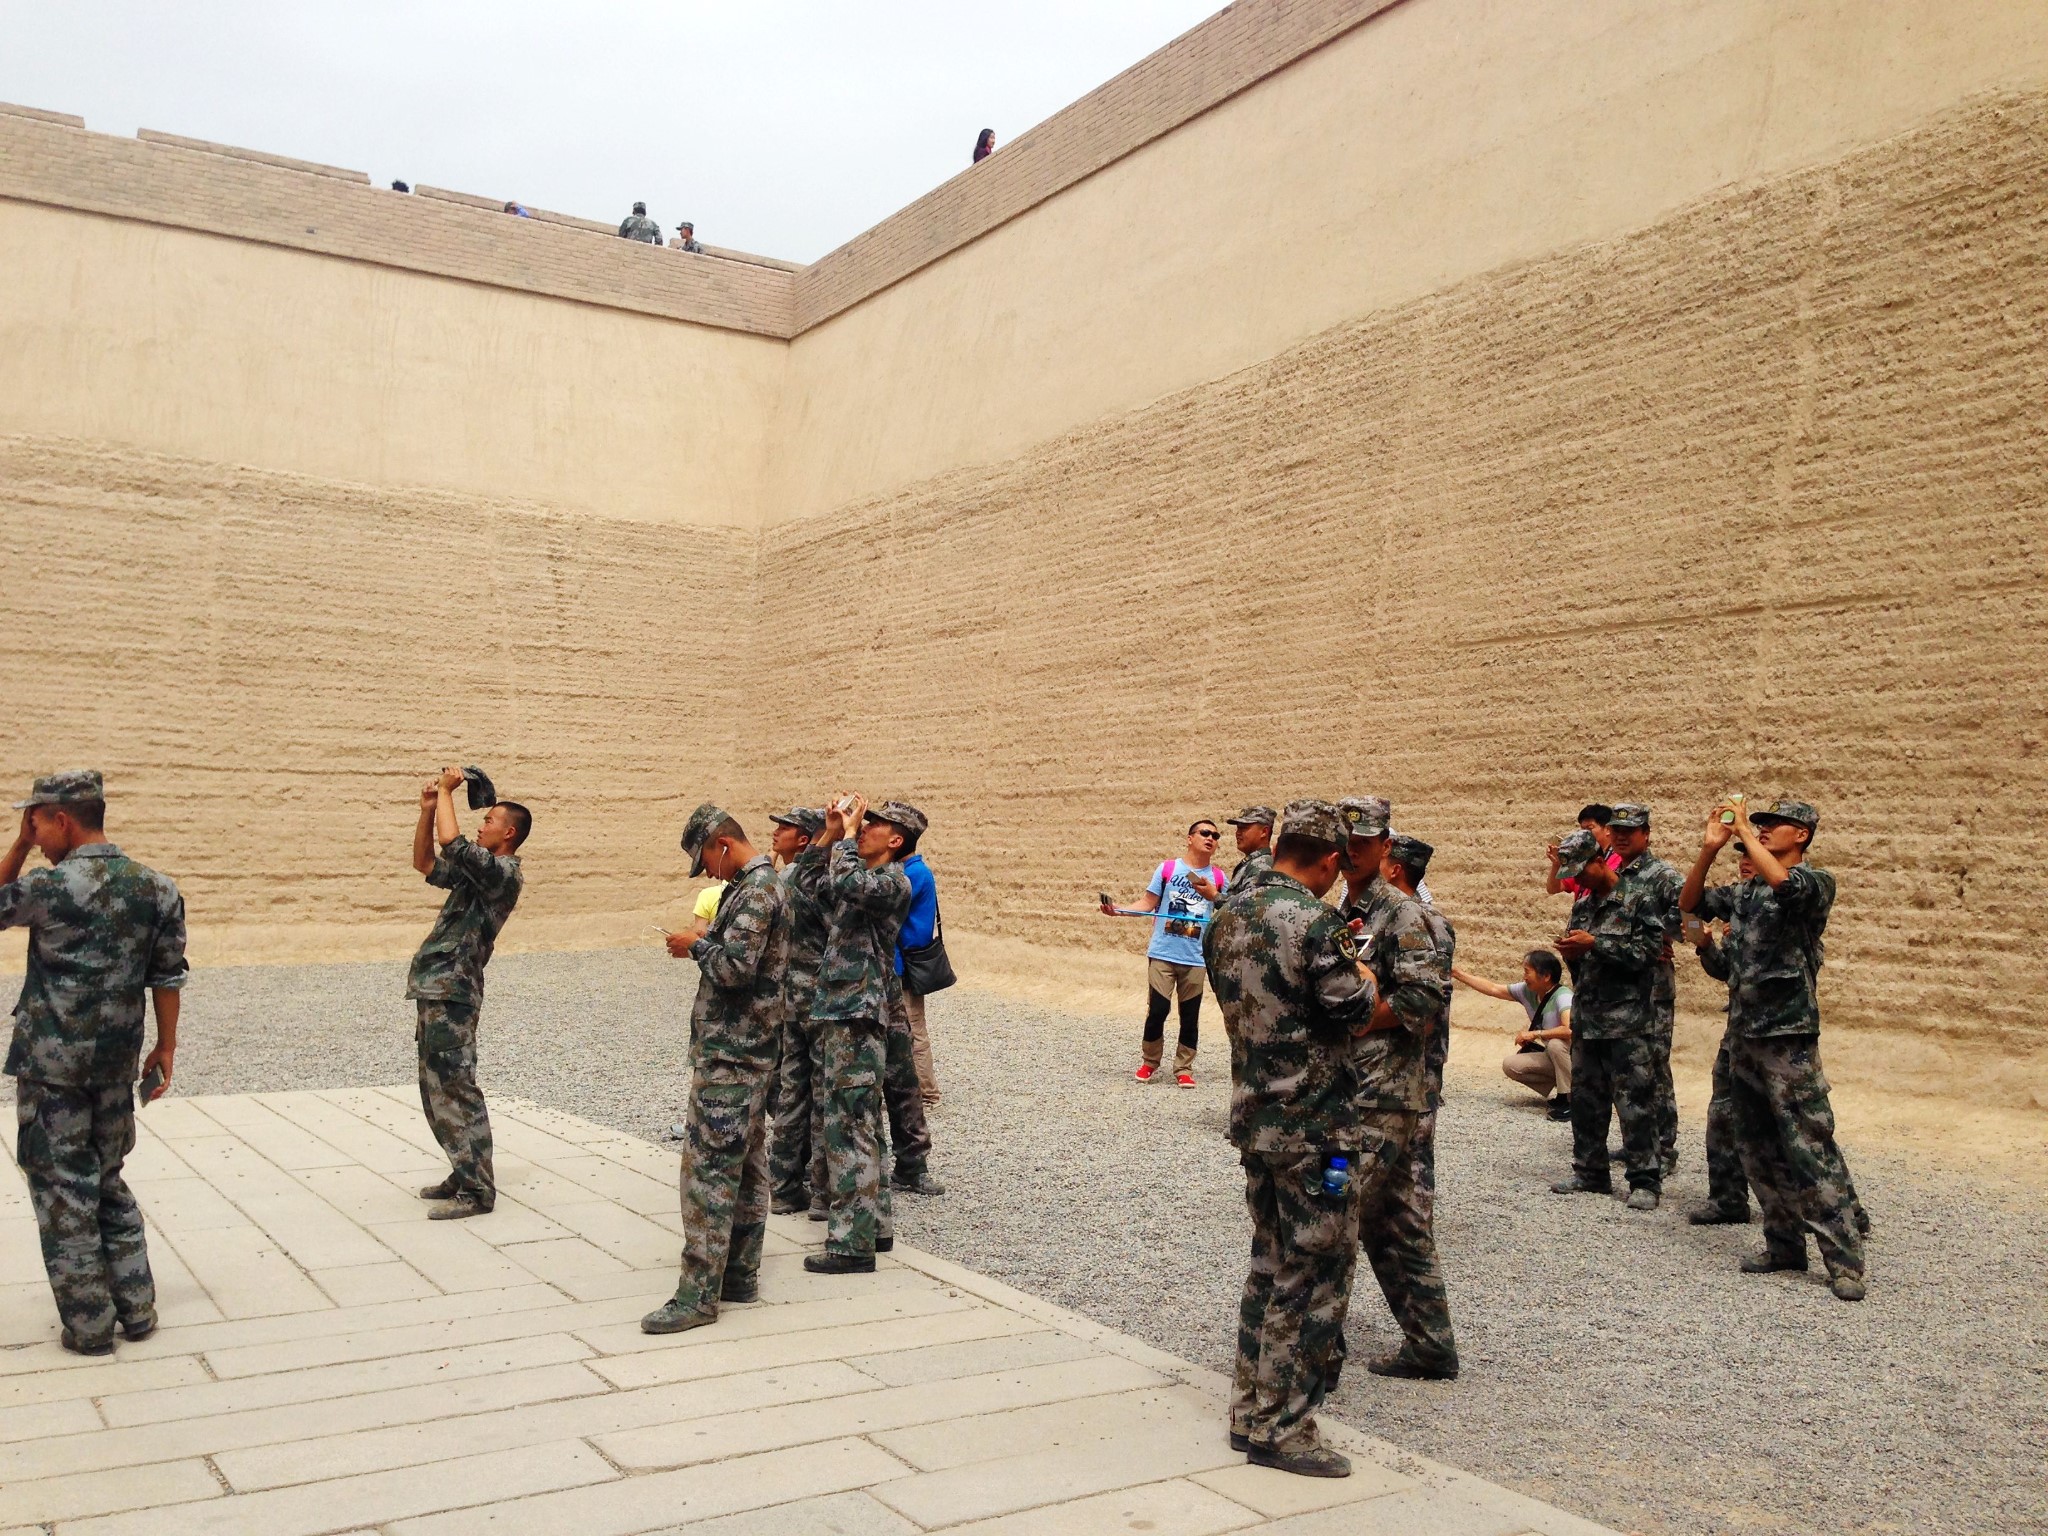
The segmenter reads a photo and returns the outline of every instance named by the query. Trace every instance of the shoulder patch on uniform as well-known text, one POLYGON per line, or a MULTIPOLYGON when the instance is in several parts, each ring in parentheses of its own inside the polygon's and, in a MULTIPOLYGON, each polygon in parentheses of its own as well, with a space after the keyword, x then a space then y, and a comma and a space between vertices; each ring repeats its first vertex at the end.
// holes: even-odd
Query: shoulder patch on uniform
POLYGON ((1342 957, 1347 961, 1356 962, 1360 957, 1353 932, 1347 926, 1339 926, 1336 933, 1335 946, 1342 957))

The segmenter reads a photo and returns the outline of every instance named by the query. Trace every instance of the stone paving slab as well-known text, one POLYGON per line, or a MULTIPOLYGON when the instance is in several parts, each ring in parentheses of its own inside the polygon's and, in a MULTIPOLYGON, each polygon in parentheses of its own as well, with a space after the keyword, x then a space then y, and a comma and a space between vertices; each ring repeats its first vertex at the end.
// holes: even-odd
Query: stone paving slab
POLYGON ((142 1113, 129 1175, 148 1216, 163 1327, 108 1362, 63 1353, 20 1178, 0 1182, 0 1536, 235 1536, 459 1536, 472 1532, 591 1536, 868 1536, 939 1530, 985 1536, 1394 1533, 1410 1536, 1598 1536, 1601 1528, 1326 1420, 1330 1437, 1355 1457, 1352 1479, 1319 1483, 1250 1467, 1226 1445, 1222 1378, 938 1257, 900 1248, 871 1276, 811 1276, 800 1265, 822 1230, 804 1219, 773 1219, 758 1304, 729 1307, 714 1327, 653 1339, 635 1324, 673 1288, 678 1229, 675 1152, 527 1102, 492 1104, 501 1198, 490 1217, 430 1225, 414 1190, 446 1170, 409 1087, 168 1099, 142 1113))

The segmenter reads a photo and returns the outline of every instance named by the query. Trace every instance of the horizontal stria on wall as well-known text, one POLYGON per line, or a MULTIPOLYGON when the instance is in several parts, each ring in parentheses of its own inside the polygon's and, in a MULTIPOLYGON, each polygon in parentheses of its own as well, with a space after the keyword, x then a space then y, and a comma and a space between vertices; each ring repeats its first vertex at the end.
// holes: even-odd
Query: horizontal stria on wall
MULTIPOLYGON (((2048 520, 2048 368, 2048 103, 1997 99, 1823 169, 1711 201, 1634 237, 1516 268, 1331 332, 1257 367, 1074 434, 987 471, 966 471, 762 536, 762 591, 791 592, 764 613, 754 687, 762 699, 796 697, 828 677, 843 705, 800 719, 757 713, 744 751, 762 783, 791 793, 840 779, 921 801, 956 927, 1051 945, 1141 949, 1143 936, 1092 915, 1097 890, 1134 894, 1193 817, 1304 794, 1386 793, 1398 827, 1436 845, 1430 881, 1474 970, 1511 977, 1520 951, 1555 939, 1566 913, 1541 891, 1544 847, 1586 799, 1649 801, 1659 853, 1689 863, 1706 809, 1726 790, 1810 797, 1824 815, 1815 857, 1841 880, 1821 989, 1830 1021, 2029 1052, 2048 1044, 2035 973, 2048 931, 2042 826, 2048 821, 2048 520)), ((1718 990, 1681 954, 1681 992, 1696 1016, 1718 1013, 1718 990)))
POLYGON ((695 796, 742 793, 728 762, 746 652, 696 594, 694 572, 750 572, 754 541, 740 530, 642 525, 433 492, 397 492, 60 442, 0 438, 0 564, 10 573, 0 649, 15 725, 0 743, 0 786, 63 766, 97 766, 107 772, 115 838, 181 881, 195 933, 230 936, 211 953, 324 959, 404 952, 419 941, 439 899, 410 868, 410 840, 423 778, 447 761, 485 765, 505 796, 529 803, 537 821, 525 858, 530 888, 507 940, 525 946, 644 936, 646 914, 674 906, 684 873, 673 838, 695 796))

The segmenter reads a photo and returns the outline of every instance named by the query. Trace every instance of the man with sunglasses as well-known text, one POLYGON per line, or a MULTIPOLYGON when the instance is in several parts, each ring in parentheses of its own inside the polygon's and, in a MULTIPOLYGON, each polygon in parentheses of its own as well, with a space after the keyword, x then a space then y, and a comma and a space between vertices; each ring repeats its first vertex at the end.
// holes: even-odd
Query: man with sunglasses
MULTIPOLYGON (((1148 1008, 1141 1043, 1141 1063, 1133 1076, 1143 1084, 1157 1077, 1163 1055, 1164 1024, 1170 1008, 1178 1003, 1179 1031, 1174 1074, 1179 1088, 1195 1088, 1192 1066, 1197 1052, 1200 1008, 1206 974, 1202 948, 1204 932, 1214 906, 1228 884, 1228 878, 1213 862, 1221 834, 1214 819, 1200 818, 1188 827, 1185 858, 1165 860, 1154 872, 1145 896, 1122 911, 1157 913, 1148 952, 1148 1008)), ((1105 899, 1101 909, 1112 916, 1120 909, 1105 899)))

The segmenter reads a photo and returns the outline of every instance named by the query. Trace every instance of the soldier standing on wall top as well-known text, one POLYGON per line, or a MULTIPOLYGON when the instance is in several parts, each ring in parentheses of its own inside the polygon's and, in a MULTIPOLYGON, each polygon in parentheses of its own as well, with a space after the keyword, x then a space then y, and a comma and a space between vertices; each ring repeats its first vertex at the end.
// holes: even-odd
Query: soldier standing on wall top
POLYGON ((1559 1194, 1612 1192, 1607 1138, 1611 1118, 1620 1118, 1632 1210, 1656 1210, 1661 1196, 1652 994, 1655 966, 1666 941, 1662 899, 1647 881, 1626 881, 1609 866, 1594 835, 1581 828, 1557 844, 1560 875, 1577 880, 1580 891, 1558 948, 1571 970, 1574 989, 1571 1114, 1574 1175, 1551 1186, 1559 1194))
POLYGON ((813 1089, 826 1097, 822 1128, 827 1168, 829 1214, 824 1251, 806 1256, 805 1270, 822 1273, 873 1272, 876 1254, 893 1248, 893 1215, 881 1152, 887 1024, 893 1005, 895 945, 911 901, 911 886, 901 867, 907 836, 921 835, 927 824, 921 811, 891 800, 870 811, 860 795, 839 795, 828 808, 824 835, 796 861, 796 882, 825 912, 828 934, 817 977, 812 1016, 820 1041, 823 1079, 813 1089))
POLYGON ((670 955, 696 960, 701 972, 690 1022, 691 1083, 681 1170, 681 1196, 684 1237, 679 1283, 672 1299, 640 1322, 644 1333, 677 1333, 717 1321, 720 1303, 755 1301, 768 1205, 768 1163, 765 1109, 786 1002, 789 929, 785 891, 768 855, 757 852, 736 820, 708 801, 693 812, 682 834, 681 847, 692 859, 690 875, 727 881, 714 919, 669 936, 670 955))
POLYGON ((632 213, 619 225, 618 236, 659 246, 661 242, 660 225, 648 217, 645 203, 637 200, 632 206, 632 213))
POLYGON ((1228 889, 1236 890, 1273 867, 1272 844, 1277 815, 1270 806, 1247 806, 1226 823, 1233 827, 1236 846, 1242 857, 1229 874, 1228 889))
POLYGON ((1321 900, 1337 879, 1345 832, 1336 805, 1303 799, 1285 807, 1271 873, 1225 897, 1203 937, 1204 964, 1226 1018, 1233 1059, 1229 1138, 1240 1152, 1253 1231, 1250 1266, 1241 1302, 1230 1424, 1231 1444, 1255 1464, 1319 1478, 1349 1476, 1350 1460, 1324 1444, 1314 1416, 1334 1378, 1357 1253, 1358 1197, 1345 1164, 1382 1165, 1376 1147, 1363 1147, 1351 1059, 1355 1035, 1371 1027, 1376 992, 1343 919, 1321 900))
POLYGON ((1729 924, 1725 952, 1729 976, 1728 1072, 1735 1132, 1747 1177, 1762 1208, 1766 1248, 1740 1264, 1745 1274, 1807 1269, 1806 1233, 1813 1233, 1829 1272, 1832 1294, 1846 1302, 1865 1299, 1864 1253, 1855 1218, 1855 1196, 1835 1140, 1829 1088, 1819 1060, 1817 979, 1823 956, 1823 935, 1837 889, 1831 873, 1805 862, 1819 819, 1811 804, 1786 798, 1752 817, 1741 800, 1726 801, 1709 814, 1701 849, 1679 896, 1684 911, 1729 924), (1721 849, 1738 838, 1756 873, 1741 882, 1705 889, 1705 880, 1721 849))
POLYGON ((448 1202, 430 1212, 430 1220, 460 1219, 488 1213, 496 1203, 491 1134, 486 1106, 476 1081, 477 1037, 486 970, 497 936, 519 900, 523 883, 518 852, 532 828, 530 811, 515 802, 498 802, 488 777, 478 769, 449 766, 421 789, 412 863, 431 885, 448 892, 434 925, 411 961, 406 996, 416 1001, 419 1078, 423 1110, 435 1138, 452 1163, 449 1178, 419 1191, 421 1199, 448 1202), (473 841, 460 832, 452 794, 468 780, 472 808, 489 806, 473 841))
POLYGON ((35 779, 12 844, 0 858, 0 927, 29 927, 28 960, 4 1071, 16 1079, 19 1165, 28 1185, 66 1350, 85 1355, 110 1355, 117 1325, 129 1340, 145 1339, 158 1325, 142 1215, 120 1172, 135 1142, 133 1089, 144 1037, 143 993, 149 992, 157 1023, 157 1043, 144 1062, 145 1103, 161 1095, 171 1081, 181 994, 188 973, 184 903, 173 881, 125 856, 104 834, 104 790, 99 771, 77 770, 35 779), (51 867, 22 874, 30 849, 40 850, 51 867))
POLYGON ((1668 1179, 1677 1167, 1678 1117, 1671 1063, 1675 1026, 1675 970, 1673 948, 1682 928, 1678 902, 1682 878, 1673 866, 1649 852, 1650 808, 1639 803, 1621 802, 1612 807, 1607 825, 1609 851, 1621 860, 1617 870, 1623 880, 1645 884, 1661 916, 1665 938, 1652 977, 1652 1063, 1655 1085, 1660 1171, 1668 1179))

